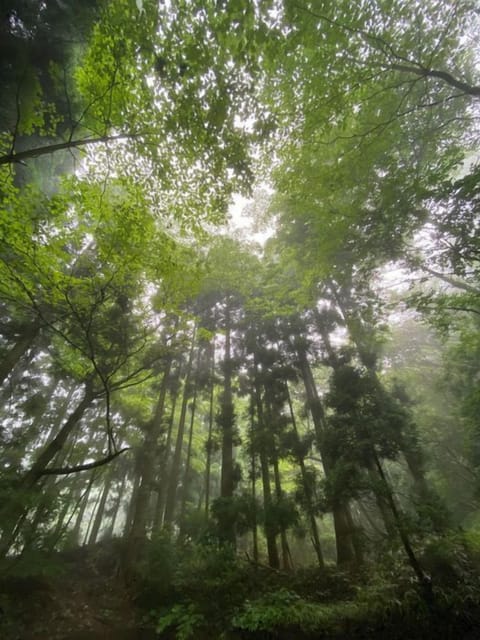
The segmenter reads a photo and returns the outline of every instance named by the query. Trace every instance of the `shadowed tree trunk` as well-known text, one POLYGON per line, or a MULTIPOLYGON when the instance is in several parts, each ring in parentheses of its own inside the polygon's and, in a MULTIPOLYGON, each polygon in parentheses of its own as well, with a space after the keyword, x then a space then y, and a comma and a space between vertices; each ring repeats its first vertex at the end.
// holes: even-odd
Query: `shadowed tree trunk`
POLYGON ((97 476, 96 474, 96 470, 91 472, 88 484, 86 489, 80 499, 80 507, 74 526, 72 530, 72 540, 76 541, 80 546, 80 534, 82 523, 83 522, 86 508, 89 502, 90 494, 92 487, 97 476))
POLYGON ((93 524, 88 541, 88 545, 93 545, 97 542, 97 538, 104 518, 105 508, 113 480, 114 468, 112 465, 107 471, 105 480, 99 503, 95 514, 95 518, 93 524))
POLYGON ((257 432, 255 440, 258 444, 257 448, 259 456, 261 469, 264 507, 265 517, 265 532, 269 565, 277 570, 280 566, 280 562, 277 545, 274 525, 272 521, 272 496, 270 480, 270 472, 265 440, 266 430, 264 419, 257 364, 255 360, 254 365, 254 390, 255 404, 257 415, 257 432))
POLYGON ((311 483, 309 481, 304 458, 300 453, 300 439, 288 384, 286 381, 286 392, 290 415, 298 451, 297 460, 300 467, 305 494, 307 513, 309 519, 313 545, 317 558, 318 563, 320 567, 324 567, 324 561, 315 514, 311 483))
POLYGON ((123 495, 126 482, 126 474, 124 473, 122 477, 117 496, 116 496, 112 512, 111 521, 107 530, 106 535, 107 538, 113 538, 115 531, 115 526, 118 516, 120 510, 120 506, 122 502, 123 495))
POLYGON ((163 526, 165 506, 168 484, 168 473, 170 465, 171 449, 171 445, 176 407, 179 394, 181 372, 182 366, 180 364, 171 382, 173 387, 171 394, 171 407, 167 430, 167 437, 165 447, 160 457, 159 464, 159 470, 157 482, 157 496, 153 524, 153 530, 157 531, 163 526))
MULTIPOLYGON (((224 378, 220 409, 217 421, 221 429, 222 437, 222 455, 221 478, 220 495, 222 499, 229 499, 233 498, 234 484, 233 441, 235 417, 232 390, 232 372, 233 364, 231 350, 231 313, 228 300, 226 301, 224 313, 225 348, 223 367, 224 378)), ((228 513, 228 508, 219 515, 219 523, 220 535, 223 540, 234 546, 236 546, 235 525, 228 513)))
POLYGON ((2 537, 0 543, 0 557, 7 553, 19 530, 18 526, 20 519, 24 519, 28 510, 24 503, 24 497, 28 502, 28 496, 37 484, 48 464, 57 456, 64 446, 68 438, 93 400, 94 396, 91 387, 88 383, 85 387, 84 396, 77 406, 69 416, 57 434, 44 448, 40 455, 18 483, 18 492, 15 492, 15 501, 6 502, 0 510, 0 521, 2 529, 2 537))
POLYGON ((24 329, 21 333, 15 344, 4 354, 0 362, 0 386, 11 372, 22 357, 30 348, 39 334, 41 326, 40 322, 35 322, 24 329))
POLYGON ((257 511, 256 494, 256 460, 255 437, 254 419, 255 411, 253 394, 250 394, 250 463, 251 485, 251 491, 253 507, 252 515, 253 519, 252 526, 252 537, 253 559, 256 564, 259 560, 257 511))
MULTIPOLYGON (((441 503, 440 498, 428 484, 425 477, 424 456, 418 442, 417 426, 411 419, 406 430, 399 433, 398 445, 406 462, 413 481, 415 491, 421 503, 432 506, 429 510, 429 516, 433 527, 438 534, 444 531, 448 520, 447 510, 441 503)), ((356 347, 361 363, 368 370, 372 380, 378 390, 379 395, 388 394, 378 376, 376 367, 377 355, 375 348, 375 341, 371 339, 375 329, 365 324, 360 318, 354 301, 348 291, 330 282, 329 287, 332 292, 338 309, 352 341, 356 347)), ((321 327, 321 320, 317 313, 317 324, 321 327)), ((333 351, 330 344, 329 349, 333 351)))
POLYGON ((184 385, 184 390, 176 440, 175 449, 168 479, 168 487, 166 501, 164 520, 164 525, 169 527, 173 524, 175 515, 177 492, 181 466, 181 461, 185 429, 186 415, 188 403, 191 393, 191 380, 192 376, 193 360, 195 345, 196 327, 194 327, 191 346, 184 385))
POLYGON ((22 483, 25 487, 30 487, 34 485, 48 465, 63 447, 66 443, 67 439, 81 419, 86 410, 91 404, 94 398, 94 394, 90 384, 86 384, 83 398, 65 422, 58 433, 48 445, 44 449, 40 455, 33 464, 29 471, 24 476, 22 483))
POLYGON ((141 463, 140 469, 141 477, 134 501, 131 530, 128 536, 125 558, 126 567, 133 567, 141 552, 145 542, 150 500, 154 486, 158 448, 158 442, 162 431, 165 402, 173 356, 169 354, 166 362, 158 400, 152 421, 145 428, 145 439, 140 453, 141 463))
MULTIPOLYGON (((188 441, 184 473, 182 487, 182 492, 180 514, 180 536, 183 536, 184 530, 184 523, 186 511, 186 505, 190 480, 190 471, 192 447, 194 424, 198 387, 196 380, 195 383, 194 393, 191 405, 191 416, 188 441)), ((197 361, 196 370, 198 371, 200 356, 200 349, 197 355, 197 361)))
MULTIPOLYGON (((317 443, 322 459, 325 475, 328 476, 332 469, 333 463, 325 453, 323 445, 323 435, 326 425, 325 414, 316 387, 305 349, 298 345, 297 350, 298 361, 305 388, 307 401, 313 421, 317 443)), ((337 552, 337 564, 342 565, 355 564, 358 560, 354 542, 354 533, 350 526, 351 518, 347 516, 348 506, 336 504, 332 506, 337 552)))
MULTIPOLYGON (((280 535, 282 555, 282 568, 286 571, 292 571, 293 566, 285 528, 282 524, 280 527, 280 535)), ((274 476, 275 486, 275 494, 278 503, 282 500, 283 492, 281 486, 281 481, 279 469, 278 458, 276 454, 274 454, 273 459, 274 476)))
POLYGON ((215 374, 215 338, 213 336, 211 346, 211 360, 210 383, 209 411, 208 424, 208 433, 206 447, 206 455, 207 453, 205 472, 205 514, 207 518, 209 513, 210 493, 210 479, 211 471, 212 449, 212 438, 214 415, 214 398, 215 382, 214 378, 215 374))

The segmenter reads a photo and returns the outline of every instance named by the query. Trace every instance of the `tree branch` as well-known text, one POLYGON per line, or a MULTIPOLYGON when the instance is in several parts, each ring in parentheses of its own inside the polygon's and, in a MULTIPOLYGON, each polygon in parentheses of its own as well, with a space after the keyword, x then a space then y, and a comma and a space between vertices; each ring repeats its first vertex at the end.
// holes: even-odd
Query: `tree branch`
POLYGON ((435 78, 443 80, 447 84, 456 88, 462 91, 462 93, 475 97, 480 97, 480 86, 471 85, 454 77, 451 73, 439 70, 426 68, 421 66, 416 66, 394 63, 386 66, 386 68, 408 73, 414 74, 421 77, 428 78, 435 78))
POLYGON ((94 462, 72 467, 48 468, 38 473, 38 477, 46 475, 67 475, 99 467, 107 464, 126 451, 130 449, 130 447, 126 447, 118 451, 109 455, 104 458, 94 462))
POLYGON ((438 278, 454 287, 476 295, 480 295, 480 288, 473 286, 466 282, 459 279, 437 271, 431 268, 424 264, 421 264, 420 268, 431 275, 438 278))
POLYGON ((26 150, 25 151, 15 152, 0 156, 0 165, 24 162, 26 160, 54 153, 58 151, 76 149, 91 144, 105 143, 120 140, 129 139, 133 139, 146 134, 138 133, 126 133, 115 135, 107 135, 96 137, 67 141, 26 150))

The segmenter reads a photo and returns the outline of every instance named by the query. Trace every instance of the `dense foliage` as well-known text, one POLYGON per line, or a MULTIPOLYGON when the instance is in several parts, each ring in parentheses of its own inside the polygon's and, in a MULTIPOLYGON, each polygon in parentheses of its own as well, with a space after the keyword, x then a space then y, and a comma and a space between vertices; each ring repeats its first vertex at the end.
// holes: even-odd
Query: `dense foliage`
POLYGON ((126 587, 143 623, 166 637, 333 637, 453 637, 480 621, 478 570, 480 470, 480 336, 478 112, 478 6, 473 2, 277 0, 243 1, 151 0, 27 1, 3 3, 0 39, 0 393, 2 400, 0 438, 0 585, 0 631, 9 638, 36 637, 35 615, 19 609, 14 592, 20 581, 46 580, 78 562, 80 584, 90 563, 101 573, 107 558, 109 582, 126 587), (240 195, 249 200, 241 224, 237 219, 240 195))

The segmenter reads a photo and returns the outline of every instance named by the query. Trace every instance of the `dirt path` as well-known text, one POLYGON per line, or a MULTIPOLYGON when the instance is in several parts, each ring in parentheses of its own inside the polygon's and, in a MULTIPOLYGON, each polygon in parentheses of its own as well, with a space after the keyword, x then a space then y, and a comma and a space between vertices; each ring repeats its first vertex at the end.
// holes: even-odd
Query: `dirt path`
POLYGON ((139 628, 135 606, 119 570, 118 554, 109 547, 98 545, 92 549, 80 549, 67 553, 58 554, 55 558, 61 569, 48 577, 19 576, 14 574, 0 581, 0 637, 4 640, 149 640, 156 635, 139 628))

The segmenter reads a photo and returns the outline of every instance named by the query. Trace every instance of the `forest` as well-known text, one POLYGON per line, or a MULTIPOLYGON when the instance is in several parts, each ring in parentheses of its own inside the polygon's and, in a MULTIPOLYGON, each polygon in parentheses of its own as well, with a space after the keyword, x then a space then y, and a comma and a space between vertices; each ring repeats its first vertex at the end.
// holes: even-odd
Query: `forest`
POLYGON ((0 0, 0 638, 7 640, 158 640, 477 639, 480 606, 480 4, 472 0, 0 0))

